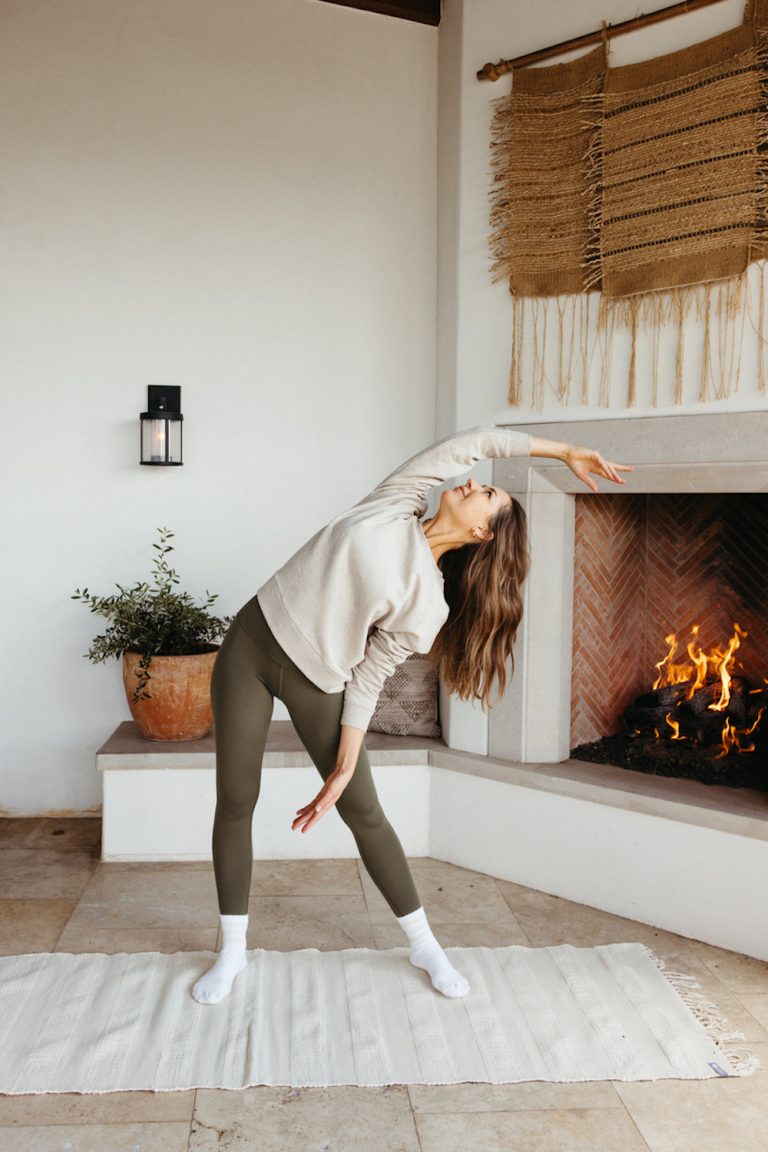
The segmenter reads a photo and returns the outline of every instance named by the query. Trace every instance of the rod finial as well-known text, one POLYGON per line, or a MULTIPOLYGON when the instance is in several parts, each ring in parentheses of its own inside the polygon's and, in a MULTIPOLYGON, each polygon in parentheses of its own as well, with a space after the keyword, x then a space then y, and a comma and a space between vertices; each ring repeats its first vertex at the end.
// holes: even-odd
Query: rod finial
POLYGON ((483 68, 478 71, 476 75, 478 80, 485 80, 496 81, 504 73, 497 65, 489 62, 485 64, 483 68))

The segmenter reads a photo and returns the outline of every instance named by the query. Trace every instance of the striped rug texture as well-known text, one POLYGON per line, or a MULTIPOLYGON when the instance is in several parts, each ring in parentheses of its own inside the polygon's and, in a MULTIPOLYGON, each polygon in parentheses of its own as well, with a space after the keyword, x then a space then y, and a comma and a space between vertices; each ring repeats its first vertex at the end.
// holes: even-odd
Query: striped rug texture
POLYGON ((472 986, 468 997, 451 1001, 434 992, 425 974, 409 965, 407 949, 279 952, 251 950, 247 968, 237 979, 230 997, 218 1005, 197 1005, 189 989, 214 958, 207 952, 95 954, 31 954, 0 959, 0 1093, 164 1091, 203 1087, 236 1089, 259 1084, 305 1086, 523 1082, 627 1081, 736 1075, 753 1070, 748 1061, 727 1054, 696 1016, 715 1020, 714 1006, 697 1002, 690 980, 675 987, 642 945, 629 943, 588 948, 450 948, 447 953, 472 986))

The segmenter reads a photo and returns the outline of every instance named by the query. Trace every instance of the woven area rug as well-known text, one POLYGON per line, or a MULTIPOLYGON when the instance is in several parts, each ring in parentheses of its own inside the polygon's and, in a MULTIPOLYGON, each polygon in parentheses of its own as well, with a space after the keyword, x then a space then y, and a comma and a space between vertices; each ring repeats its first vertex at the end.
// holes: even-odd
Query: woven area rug
POLYGON ((254 1085, 324 1086, 411 1083, 642 1080, 740 1075, 755 1069, 752 1061, 725 1051, 712 1033, 717 1011, 699 999, 692 981, 664 974, 651 954, 641 944, 618 944, 591 948, 450 948, 447 953, 472 984, 468 997, 451 1001, 434 992, 425 974, 409 965, 407 949, 279 952, 253 951, 229 998, 218 1005, 200 1006, 190 997, 191 986, 212 961, 212 953, 32 954, 0 959, 0 1089, 1 1093, 165 1091, 203 1087, 236 1089, 254 1085))

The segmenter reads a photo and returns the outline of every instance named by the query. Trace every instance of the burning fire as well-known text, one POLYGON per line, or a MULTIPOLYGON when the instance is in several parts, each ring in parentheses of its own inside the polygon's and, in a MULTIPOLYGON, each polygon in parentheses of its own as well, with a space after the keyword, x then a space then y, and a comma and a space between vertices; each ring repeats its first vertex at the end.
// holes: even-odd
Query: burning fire
POLYGON ((755 731, 765 710, 761 708, 755 721, 747 728, 739 729, 727 720, 722 735, 722 750, 718 757, 724 756, 732 750, 740 752, 751 752, 755 750, 756 746, 753 740, 746 744, 741 742, 755 731))
MULTIPOLYGON (((678 651, 680 646, 676 633, 664 637, 669 649, 666 656, 656 664, 657 677, 653 685, 653 691, 679 686, 684 689, 674 707, 679 708, 704 689, 708 689, 714 698, 706 706, 706 712, 723 714, 724 723, 721 734, 721 751, 718 758, 732 752, 750 752, 755 750, 755 742, 749 739, 756 729, 765 710, 760 708, 757 717, 749 727, 736 725, 727 714, 732 698, 732 676, 735 664, 735 655, 748 633, 735 622, 733 634, 725 647, 715 646, 708 652, 702 649, 698 639, 699 625, 693 626, 690 639, 685 647, 685 654, 681 656, 678 651)), ((680 732, 681 723, 670 711, 666 716, 666 722, 672 734, 666 733, 667 739, 684 741, 687 737, 680 732)), ((755 689, 749 694, 762 693, 763 689, 755 689)), ((656 739, 662 739, 657 729, 656 739)))
POLYGON ((730 699, 730 673, 733 666, 733 657, 743 638, 749 634, 734 623, 735 630, 725 650, 715 647, 707 654, 698 643, 699 625, 694 625, 691 631, 692 639, 687 646, 688 662, 674 663, 678 645, 677 635, 671 634, 664 638, 670 648, 665 658, 655 665, 658 673, 653 689, 682 684, 689 685, 685 699, 688 700, 711 679, 720 679, 722 686, 720 700, 709 707, 720 712, 725 710, 730 699))

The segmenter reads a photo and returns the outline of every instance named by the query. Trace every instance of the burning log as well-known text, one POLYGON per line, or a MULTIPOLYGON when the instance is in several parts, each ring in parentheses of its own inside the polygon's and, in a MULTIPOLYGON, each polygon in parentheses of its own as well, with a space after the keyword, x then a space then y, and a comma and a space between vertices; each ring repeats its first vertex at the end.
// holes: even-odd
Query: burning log
POLYGON ((729 695, 724 709, 715 708, 722 696, 720 681, 710 681, 688 696, 689 684, 680 684, 652 691, 639 696, 625 711, 621 719, 629 732, 646 735, 656 732, 660 738, 695 740, 704 745, 720 743, 726 722, 736 728, 746 727, 758 718, 759 707, 758 698, 748 681, 742 677, 731 677, 729 695))
POLYGON ((677 660, 677 637, 673 634, 666 638, 669 648, 667 656, 655 666, 658 674, 651 690, 637 697, 621 716, 626 731, 576 748, 571 753, 575 758, 619 765, 657 774, 692 778, 708 783, 724 783, 737 787, 752 787, 768 791, 768 722, 760 727, 762 717, 768 712, 768 680, 756 688, 743 676, 733 674, 735 653, 747 633, 737 625, 727 647, 704 652, 698 644, 698 627, 692 629, 692 639, 686 647, 687 660, 677 660))

